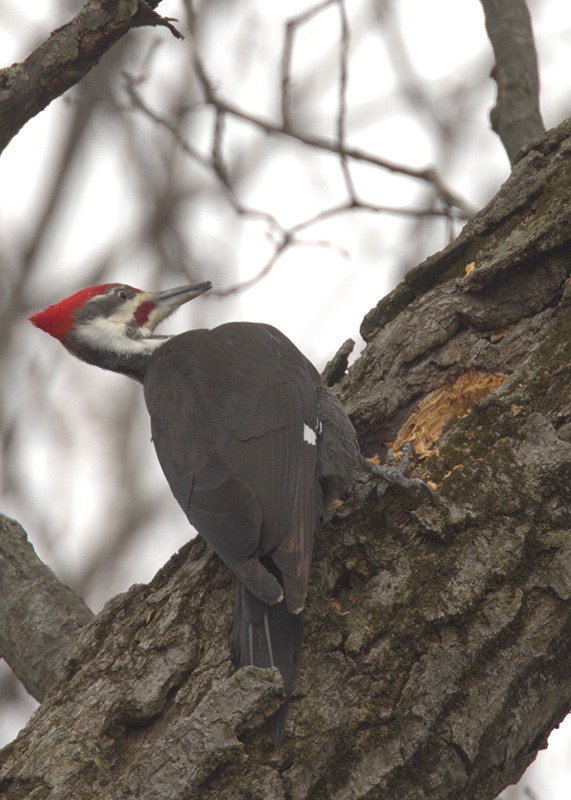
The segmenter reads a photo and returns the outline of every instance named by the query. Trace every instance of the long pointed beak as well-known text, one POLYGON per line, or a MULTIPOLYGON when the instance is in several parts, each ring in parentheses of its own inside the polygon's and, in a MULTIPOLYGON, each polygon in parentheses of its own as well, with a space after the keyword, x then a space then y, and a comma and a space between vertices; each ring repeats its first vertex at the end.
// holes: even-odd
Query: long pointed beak
POLYGON ((180 306, 209 290, 212 286, 211 282, 206 281, 196 284, 178 287, 160 292, 140 292, 140 306, 135 313, 135 319, 140 326, 145 326, 151 330, 155 329, 161 322, 172 314, 180 306))
POLYGON ((174 309, 183 304, 197 297, 212 288, 212 284, 209 280, 195 284, 178 287, 160 292, 152 293, 153 301, 161 306, 174 309))

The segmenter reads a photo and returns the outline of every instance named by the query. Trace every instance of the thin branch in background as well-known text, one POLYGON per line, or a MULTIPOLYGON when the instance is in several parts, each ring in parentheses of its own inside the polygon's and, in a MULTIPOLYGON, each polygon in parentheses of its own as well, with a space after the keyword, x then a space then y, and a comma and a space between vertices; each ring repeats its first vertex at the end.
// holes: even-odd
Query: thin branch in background
POLYGON ((525 787, 524 791, 525 795, 530 799, 528 800, 539 800, 539 797, 535 791, 529 787, 525 787))
POLYGON ((486 29, 494 52, 495 64, 492 73, 497 85, 497 103, 490 113, 491 128, 499 135, 512 165, 519 150, 531 140, 545 132, 540 110, 538 66, 531 19, 525 0, 481 0, 485 16, 486 29))
POLYGON ((419 76, 406 44, 406 34, 399 23, 394 0, 378 0, 373 9, 374 18, 383 37, 386 50, 392 64, 398 83, 398 97, 405 100, 412 114, 419 119, 420 124, 425 128, 429 126, 438 136, 440 140, 449 141, 453 128, 447 106, 443 109, 441 105, 432 101, 427 84, 419 76))
POLYGON ((224 289, 210 291, 208 296, 226 297, 253 287, 269 274, 281 256, 289 249, 294 246, 301 247, 309 247, 330 248, 336 250, 342 257, 349 258, 349 253, 338 245, 329 241, 307 241, 296 239, 294 235, 290 231, 286 231, 284 236, 281 242, 277 243, 274 251, 260 271, 251 278, 236 283, 224 289))
POLYGON ((325 9, 333 5, 337 0, 326 0, 308 9, 304 12, 288 20, 285 25, 284 39, 280 64, 280 105, 283 130, 291 129, 290 106, 291 69, 294 43, 299 27, 309 21, 325 9))
MULTIPOLYGON (((228 172, 223 160, 222 150, 223 128, 222 121, 224 117, 223 112, 217 113, 210 157, 204 156, 187 142, 176 127, 166 118, 151 109, 135 88, 139 80, 128 74, 124 73, 132 105, 169 131, 182 151, 217 178, 224 190, 224 194, 238 215, 265 222, 268 226, 268 232, 274 241, 274 251, 263 266, 253 277, 225 288, 209 292, 210 296, 225 297, 253 287, 269 274, 282 255, 292 246, 316 246, 332 248, 343 255, 347 255, 344 250, 332 242, 298 240, 297 234, 320 222, 348 212, 357 210, 410 217, 429 217, 444 216, 451 219, 450 210, 446 207, 445 211, 429 208, 421 209, 393 207, 362 202, 354 198, 325 210, 286 229, 270 212, 244 206, 238 199, 228 178, 228 172)), ((457 211, 455 219, 467 219, 468 215, 457 211)))
MULTIPOLYGON (((126 83, 128 95, 132 105, 159 125, 167 129, 183 152, 206 170, 218 180, 226 198, 237 215, 261 221, 268 225, 268 233, 275 243, 274 251, 262 269, 252 278, 224 289, 210 292, 210 296, 226 296, 255 285, 269 273, 280 257, 292 243, 290 234, 278 221, 275 216, 266 211, 245 206, 236 195, 231 184, 223 156, 223 139, 225 112, 217 110, 215 120, 210 156, 206 156, 190 145, 168 118, 158 114, 149 107, 136 87, 141 83, 140 76, 136 77, 127 73, 123 73, 126 83)), ((205 94, 210 95, 214 91, 203 67, 195 57, 195 66, 205 94)))
MULTIPOLYGON (((225 125, 225 115, 221 112, 216 111, 215 121, 211 151, 211 160, 214 170, 222 183, 231 191, 231 186, 229 177, 223 157, 223 141, 225 125)), ((235 197, 234 192, 231 192, 233 198, 235 197)))
POLYGON ((281 256, 292 243, 291 238, 286 232, 280 242, 276 243, 274 251, 260 271, 251 278, 244 281, 238 282, 224 289, 215 290, 211 290, 209 294, 221 297, 225 297, 250 288, 257 284, 270 273, 281 256))
POLYGON ((222 148, 224 112, 218 112, 214 129, 214 137, 210 157, 204 155, 189 144, 178 129, 166 118, 152 110, 135 87, 140 83, 140 79, 127 73, 123 73, 127 83, 127 91, 133 107, 137 109, 168 131, 185 154, 216 175, 224 188, 227 199, 238 214, 267 222, 279 239, 288 238, 288 234, 295 234, 319 222, 350 211, 359 210, 405 217, 445 217, 450 220, 466 221, 472 217, 472 212, 454 207, 450 208, 445 203, 443 209, 431 208, 411 208, 391 206, 366 202, 353 198, 323 211, 286 229, 279 222, 274 216, 265 211, 246 207, 238 200, 227 177, 227 169, 223 161, 222 148))
POLYGON ((152 109, 144 100, 137 87, 144 82, 143 76, 135 76, 128 72, 122 71, 122 77, 124 78, 126 91, 132 108, 140 110, 149 118, 161 127, 169 131, 182 151, 192 158, 195 162, 207 168, 211 168, 211 160, 190 144, 183 138, 177 126, 175 126, 170 118, 160 114, 152 109))
POLYGON ((338 109, 337 122, 337 132, 339 147, 341 169, 348 194, 353 201, 357 200, 355 188, 350 170, 346 153, 347 102, 347 94, 349 69, 348 65, 350 44, 350 28, 344 0, 338 0, 340 26, 339 65, 338 109))
POLYGON ((212 172, 219 182, 229 203, 237 215, 264 222, 268 227, 268 235, 274 240, 281 240, 286 237, 287 231, 279 222, 274 215, 267 211, 244 205, 238 197, 232 185, 227 167, 225 163, 223 152, 223 142, 226 118, 225 113, 216 111, 211 150, 210 165, 212 172))
POLYGON ((282 240, 276 243, 274 251, 260 271, 250 278, 232 285, 224 289, 210 291, 209 296, 225 297, 253 287, 269 274, 282 255, 291 247, 317 247, 333 249, 343 258, 349 258, 350 254, 343 248, 334 242, 321 240, 300 240, 297 235, 308 228, 326 220, 354 211, 389 214, 415 218, 444 216, 452 226, 454 219, 463 219, 463 216, 451 217, 449 210, 441 211, 432 208, 420 209, 393 208, 386 206, 379 206, 354 200, 350 200, 325 210, 284 230, 282 240))
MULTIPOLYGON (((442 202, 468 216, 472 217, 475 210, 447 186, 434 168, 419 169, 388 160, 354 147, 342 147, 339 141, 297 130, 293 131, 283 124, 277 124, 259 115, 246 111, 225 98, 217 91, 208 75, 195 46, 192 47, 193 63, 198 81, 203 91, 205 104, 211 106, 218 113, 224 113, 249 124, 267 134, 291 138, 314 149, 327 152, 376 167, 430 184, 442 202)), ((290 80, 286 75, 286 82, 290 80)))
MULTIPOLYGON (((388 160, 354 147, 346 147, 342 154, 347 158, 430 184, 437 195, 450 206, 471 217, 474 213, 474 209, 447 186, 434 168, 415 168, 388 160)), ((217 94, 214 98, 205 98, 206 103, 229 115, 248 123, 267 134, 283 136, 293 139, 314 149, 340 156, 341 153, 338 142, 322 136, 297 131, 293 132, 260 116, 246 111, 217 94)))
POLYGON ((456 220, 464 221, 468 218, 458 214, 452 216, 448 209, 440 210, 432 207, 420 208, 393 207, 354 200, 350 199, 339 204, 330 207, 319 212, 313 216, 294 225, 289 229, 290 233, 296 234, 323 221, 348 213, 358 211, 367 212, 375 214, 385 214, 412 218, 443 217, 452 223, 456 220))
POLYGON ((340 31, 339 56, 338 106, 336 128, 341 168, 348 193, 351 199, 356 201, 356 194, 352 177, 350 173, 346 151, 347 92, 348 85, 350 34, 350 28, 344 0, 326 0, 301 14, 288 20, 284 27, 282 54, 280 65, 280 103, 283 128, 291 131, 295 135, 291 121, 290 106, 291 100, 289 91, 292 83, 291 79, 292 57, 295 38, 301 25, 305 24, 316 16, 336 3, 339 10, 340 31))
MULTIPOLYGON (((138 90, 145 78, 123 73, 127 84, 127 93, 132 106, 169 131, 184 154, 191 158, 217 180, 227 200, 237 215, 264 222, 267 226, 268 234, 274 243, 274 250, 260 270, 252 277, 210 294, 224 297, 251 288, 269 274, 283 254, 292 246, 316 246, 332 248, 344 255, 344 250, 331 242, 301 240, 297 238, 299 233, 322 221, 356 210, 411 217, 445 217, 451 226, 453 218, 466 219, 471 216, 461 204, 451 203, 448 190, 438 195, 444 210, 401 208, 364 202, 358 199, 349 168, 349 160, 358 152, 347 147, 345 139, 346 135, 348 70, 350 31, 344 0, 328 0, 286 23, 284 36, 288 41, 283 48, 281 81, 282 91, 282 109, 288 106, 287 91, 290 81, 291 56, 295 35, 299 26, 337 1, 340 16, 339 81, 337 120, 337 141, 332 141, 326 149, 339 156, 349 199, 286 228, 269 212, 244 205, 235 192, 224 157, 224 135, 227 116, 232 115, 266 131, 267 124, 244 112, 236 112, 218 93, 194 45, 192 50, 193 66, 206 103, 214 109, 215 117, 209 155, 200 152, 183 137, 179 128, 169 119, 151 109, 138 90)), ((363 154, 361 160, 381 166, 373 155, 363 154)), ((435 173, 430 172, 433 186, 442 186, 435 173)), ((302 134, 288 132, 294 138, 304 138, 302 134)), ((274 129, 274 133, 285 133, 285 129, 274 129)))
POLYGON ((456 230, 455 221, 457 219, 452 212, 452 209, 445 205, 443 205, 442 214, 445 218, 446 226, 446 230, 445 234, 447 242, 451 243, 455 237, 457 232, 456 230))

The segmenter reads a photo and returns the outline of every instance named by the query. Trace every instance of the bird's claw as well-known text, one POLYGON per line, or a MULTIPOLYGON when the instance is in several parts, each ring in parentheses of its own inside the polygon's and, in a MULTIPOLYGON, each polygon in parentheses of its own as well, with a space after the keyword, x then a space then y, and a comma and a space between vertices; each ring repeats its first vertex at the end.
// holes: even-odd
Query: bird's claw
POLYGON ((387 466, 378 465, 363 457, 361 463, 364 469, 370 474, 378 478, 382 479, 383 482, 377 486, 377 496, 381 498, 390 484, 397 485, 405 489, 409 489, 420 488, 427 494, 433 504, 434 500, 433 492, 425 481, 419 478, 415 478, 407 477, 405 474, 409 464, 411 454, 416 457, 413 444, 412 442, 406 442, 402 449, 402 455, 400 461, 396 464, 393 454, 387 450, 387 466))

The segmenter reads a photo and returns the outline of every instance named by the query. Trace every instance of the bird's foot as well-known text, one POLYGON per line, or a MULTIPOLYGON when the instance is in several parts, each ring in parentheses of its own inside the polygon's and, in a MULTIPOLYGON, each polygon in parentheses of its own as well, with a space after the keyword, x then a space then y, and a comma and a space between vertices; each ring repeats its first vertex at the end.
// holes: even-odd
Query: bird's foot
POLYGON ((412 442, 406 442, 402 449, 400 462, 396 463, 392 453, 388 449, 387 454, 387 464, 383 466, 377 464, 361 456, 361 465, 365 471, 374 476, 384 481, 377 486, 377 496, 381 499, 390 484, 397 485, 405 489, 410 489, 419 488, 429 495, 430 501, 434 503, 434 499, 432 491, 426 482, 419 478, 406 477, 406 473, 410 460, 411 455, 416 456, 412 442))

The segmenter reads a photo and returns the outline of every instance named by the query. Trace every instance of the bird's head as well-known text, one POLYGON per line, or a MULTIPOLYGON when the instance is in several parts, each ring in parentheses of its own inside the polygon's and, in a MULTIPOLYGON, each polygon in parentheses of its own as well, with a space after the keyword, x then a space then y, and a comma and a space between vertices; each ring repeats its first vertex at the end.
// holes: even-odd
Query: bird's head
POLYGON ((57 339, 71 352, 84 361, 116 371, 131 373, 132 362, 148 356, 168 337, 154 336, 153 332, 159 323, 169 316, 180 306, 211 288, 211 282, 203 282, 193 285, 179 287, 161 292, 145 292, 124 284, 111 283, 86 288, 28 317, 34 325, 57 339))

